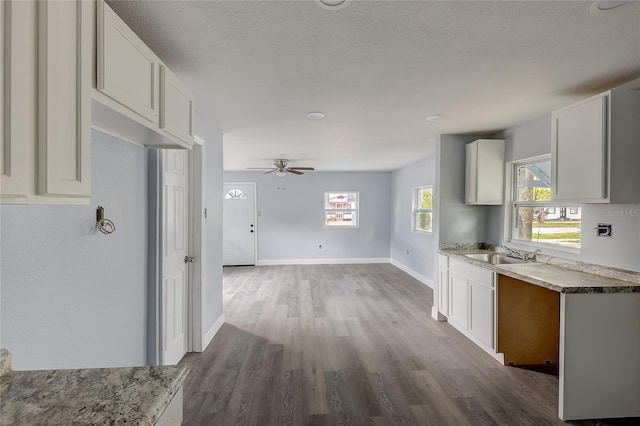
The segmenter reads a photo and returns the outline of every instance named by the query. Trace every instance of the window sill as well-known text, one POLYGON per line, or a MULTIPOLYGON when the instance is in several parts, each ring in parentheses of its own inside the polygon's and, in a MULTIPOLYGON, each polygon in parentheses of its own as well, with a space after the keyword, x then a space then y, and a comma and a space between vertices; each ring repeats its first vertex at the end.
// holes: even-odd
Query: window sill
POLYGON ((509 243, 517 248, 524 250, 531 249, 529 250, 541 249, 545 251, 551 251, 563 253, 577 254, 578 256, 581 252, 581 248, 566 247, 550 244, 541 243, 528 241, 524 240, 511 239, 509 243))

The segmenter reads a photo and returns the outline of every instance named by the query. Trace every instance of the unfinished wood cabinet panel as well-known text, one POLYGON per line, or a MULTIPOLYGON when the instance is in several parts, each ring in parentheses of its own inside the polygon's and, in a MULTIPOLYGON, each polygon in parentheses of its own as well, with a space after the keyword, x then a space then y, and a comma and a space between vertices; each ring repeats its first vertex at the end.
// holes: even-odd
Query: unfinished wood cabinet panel
POLYGON ((504 354, 505 365, 512 363, 516 365, 542 365, 548 362, 558 366, 559 358, 560 312, 560 293, 505 276, 499 274, 497 294, 498 320, 497 319, 498 351, 504 354))
POLYGON ((38 183, 39 195, 89 197, 91 192, 91 136, 90 132, 91 120, 90 92, 91 84, 91 26, 93 21, 92 6, 89 2, 79 1, 49 2, 43 1, 38 3, 38 183))

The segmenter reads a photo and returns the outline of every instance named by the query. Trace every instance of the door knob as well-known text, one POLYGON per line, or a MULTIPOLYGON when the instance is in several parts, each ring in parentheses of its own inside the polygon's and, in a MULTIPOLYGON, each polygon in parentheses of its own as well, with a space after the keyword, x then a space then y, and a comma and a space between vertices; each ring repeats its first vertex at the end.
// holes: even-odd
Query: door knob
POLYGON ((193 263, 195 259, 194 258, 194 257, 189 256, 185 256, 184 259, 184 263, 193 263))

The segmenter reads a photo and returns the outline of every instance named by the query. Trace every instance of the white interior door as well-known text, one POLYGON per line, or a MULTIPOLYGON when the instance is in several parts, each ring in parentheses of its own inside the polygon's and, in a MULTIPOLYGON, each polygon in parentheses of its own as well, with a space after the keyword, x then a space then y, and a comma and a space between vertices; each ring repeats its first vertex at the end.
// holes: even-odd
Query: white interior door
POLYGON ((255 183, 224 183, 223 204, 223 265, 254 265, 256 258, 256 222, 255 183))
POLYGON ((162 204, 163 212, 162 307, 163 351, 163 359, 162 364, 169 365, 177 364, 186 353, 188 341, 187 317, 188 311, 188 265, 185 260, 188 253, 188 194, 189 172, 189 154, 187 150, 162 150, 163 199, 162 204))

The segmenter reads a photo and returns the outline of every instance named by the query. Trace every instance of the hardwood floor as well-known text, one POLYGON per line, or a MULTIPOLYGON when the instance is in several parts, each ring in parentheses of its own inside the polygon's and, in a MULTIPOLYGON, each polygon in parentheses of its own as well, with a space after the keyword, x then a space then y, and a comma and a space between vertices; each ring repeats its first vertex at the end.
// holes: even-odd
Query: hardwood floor
MULTIPOLYGON (((556 377, 522 369, 503 367, 446 323, 435 322, 430 316, 433 291, 390 264, 366 265, 322 265, 234 267, 224 269, 224 302, 226 322, 204 353, 187 355, 182 363, 192 369, 185 384, 185 425, 546 425, 563 424, 557 417, 558 381, 556 377)), ((624 425, 639 424, 632 419, 594 422, 574 422, 583 425, 624 425)))

